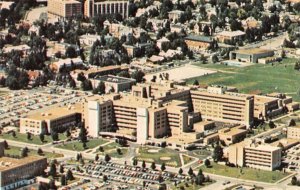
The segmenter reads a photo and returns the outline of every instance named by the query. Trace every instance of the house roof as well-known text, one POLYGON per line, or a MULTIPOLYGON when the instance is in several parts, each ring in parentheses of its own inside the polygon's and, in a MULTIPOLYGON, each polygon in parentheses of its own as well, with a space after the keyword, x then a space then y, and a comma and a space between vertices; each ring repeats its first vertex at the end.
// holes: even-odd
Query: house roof
POLYGON ((212 38, 207 36, 202 36, 190 35, 184 38, 187 40, 196 41, 206 42, 209 43, 213 42, 213 39, 212 38))
POLYGON ((218 36, 223 36, 232 37, 245 35, 245 32, 238 30, 236 31, 223 31, 218 34, 218 36))

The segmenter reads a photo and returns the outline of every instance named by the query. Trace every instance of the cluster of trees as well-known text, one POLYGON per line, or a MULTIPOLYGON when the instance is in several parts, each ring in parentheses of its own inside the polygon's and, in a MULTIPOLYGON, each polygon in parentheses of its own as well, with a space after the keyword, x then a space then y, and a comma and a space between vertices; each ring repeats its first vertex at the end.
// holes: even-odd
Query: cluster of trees
POLYGON ((300 186, 300 180, 298 180, 296 176, 293 176, 291 180, 291 184, 294 186, 300 186))

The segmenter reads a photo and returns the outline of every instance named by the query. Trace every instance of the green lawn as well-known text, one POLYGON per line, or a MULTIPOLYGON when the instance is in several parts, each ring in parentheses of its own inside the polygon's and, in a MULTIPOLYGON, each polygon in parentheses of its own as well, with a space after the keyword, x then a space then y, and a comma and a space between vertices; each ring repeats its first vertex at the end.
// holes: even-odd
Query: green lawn
POLYGON ((184 190, 197 190, 209 185, 214 183, 216 182, 212 180, 211 182, 204 182, 203 185, 197 185, 194 183, 195 184, 191 184, 191 182, 183 182, 179 184, 175 187, 175 185, 174 184, 170 182, 169 184, 168 182, 168 187, 169 185, 170 189, 175 190, 180 190, 182 186, 183 188, 184 186, 184 190))
POLYGON ((279 180, 289 175, 289 173, 285 173, 277 171, 267 171, 255 169, 247 168, 239 169, 241 168, 231 167, 225 166, 217 164, 213 162, 211 163, 212 167, 206 168, 204 165, 200 167, 203 171, 209 173, 219 175, 236 178, 247 180, 259 181, 263 182, 274 183, 279 180))
POLYGON ((183 158, 183 160, 184 164, 183 162, 184 165, 189 163, 190 162, 194 161, 196 159, 187 155, 183 154, 182 156, 183 158))
POLYGON ((187 83, 192 84, 196 78, 201 84, 211 85, 212 84, 218 85, 233 86, 237 87, 240 92, 245 93, 249 93, 255 91, 259 91, 263 93, 280 92, 286 93, 292 96, 296 101, 300 101, 300 96, 296 94, 299 90, 300 72, 295 70, 294 71, 294 67, 295 59, 285 59, 280 63, 274 63, 274 67, 270 64, 266 65, 260 64, 256 64, 252 66, 244 67, 245 68, 213 64, 205 64, 195 63, 195 65, 206 68, 211 68, 224 71, 226 72, 218 72, 218 73, 205 76, 198 77, 191 79, 187 80, 187 83))
MULTIPOLYGON (((83 144, 81 142, 77 141, 76 142, 72 142, 64 144, 65 145, 60 145, 56 146, 56 148, 60 148, 65 149, 77 151, 84 151, 85 149, 83 148, 83 144)), ((101 145, 109 141, 102 139, 92 139, 90 140, 86 143, 87 147, 87 149, 91 149, 101 145)))
MULTIPOLYGON (((41 142, 39 136, 31 135, 31 139, 29 141, 27 138, 27 134, 24 134, 16 132, 16 137, 13 137, 12 134, 2 134, 0 135, 0 139, 12 140, 17 141, 33 144, 39 145, 46 144, 52 142, 52 140, 51 136, 45 136, 44 142, 41 142)), ((66 137, 64 134, 59 134, 59 140, 63 140, 67 138, 66 137)))
POLYGON ((192 151, 193 155, 194 156, 202 160, 208 158, 206 157, 211 156, 212 152, 208 150, 194 150, 192 151))
POLYGON ((97 154, 102 155, 108 154, 109 155, 112 157, 118 158, 122 158, 122 157, 126 156, 127 152, 128 152, 128 148, 124 147, 121 147, 118 143, 114 142, 111 143, 104 146, 103 147, 104 152, 102 152, 98 150, 97 153, 97 154), (120 148, 121 150, 121 154, 118 154, 117 152, 117 148, 120 148))
MULTIPOLYGON (((9 149, 5 150, 5 154, 7 155, 14 156, 20 156, 21 152, 21 148, 19 147, 9 146, 9 149)), ((59 157, 63 157, 63 155, 61 154, 47 152, 43 151, 43 154, 40 156, 44 156, 48 158, 49 159, 57 158, 59 157)), ((28 156, 29 155, 38 155, 37 151, 35 150, 31 150, 30 148, 28 156)))
POLYGON ((164 163, 169 166, 178 167, 182 166, 181 165, 179 154, 177 151, 165 148, 144 147, 140 147, 142 148, 139 148, 139 155, 137 156, 137 160, 141 161, 143 160, 150 163, 155 162, 156 164, 160 164, 164 163), (155 150, 158 152, 151 152, 151 150, 155 150), (168 159, 164 160, 164 157, 168 159), (150 149, 150 153, 149 151, 150 149))

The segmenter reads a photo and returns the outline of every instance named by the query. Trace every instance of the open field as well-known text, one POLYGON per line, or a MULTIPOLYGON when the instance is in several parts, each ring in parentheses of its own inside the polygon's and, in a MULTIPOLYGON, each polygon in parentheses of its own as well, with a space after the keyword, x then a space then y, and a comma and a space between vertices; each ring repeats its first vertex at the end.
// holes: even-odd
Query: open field
POLYGON ((229 66, 214 64, 203 64, 197 63, 193 64, 203 68, 214 69, 222 71, 214 74, 202 76, 194 78, 187 80, 187 83, 192 84, 196 78, 200 84, 205 84, 209 85, 213 84, 218 85, 233 86, 237 87, 240 92, 244 93, 248 93, 255 92, 259 91, 263 93, 280 92, 286 93, 291 96, 297 101, 300 101, 300 97, 298 94, 299 89, 300 73, 299 71, 294 70, 295 59, 284 59, 281 63, 275 62, 277 63, 265 65, 261 64, 256 64, 252 66, 242 68, 238 67, 229 66))
MULTIPOLYGON (((83 143, 82 143, 78 141, 74 142, 72 142, 61 145, 56 146, 56 148, 60 148, 69 150, 80 151, 84 151, 85 149, 83 147, 83 143)), ((88 140, 87 144, 86 142, 87 148, 88 149, 92 149, 105 143, 109 141, 102 139, 90 139, 92 140, 88 140)))
MULTIPOLYGON (((21 154, 21 148, 19 147, 9 146, 9 149, 6 149, 5 152, 6 155, 15 156, 20 156, 21 154)), ((52 159, 62 157, 64 156, 61 154, 47 152, 43 151, 43 154, 40 156, 44 156, 48 158, 48 159, 52 159)), ((37 151, 35 150, 31 150, 30 148, 28 155, 33 155, 31 156, 38 155, 37 151)))
POLYGON ((181 165, 180 156, 179 158, 179 153, 174 150, 163 148, 159 149, 159 148, 158 148, 143 147, 139 148, 139 153, 137 157, 137 160, 141 161, 143 160, 150 163, 155 162, 156 164, 160 164, 164 163, 169 166, 180 167, 181 165))
POLYGON ((249 168, 242 168, 230 167, 217 164, 213 162, 212 162, 210 167, 208 168, 204 166, 204 165, 200 167, 203 171, 204 172, 219 175, 236 178, 247 180, 259 181, 264 182, 270 183, 274 183, 279 180, 289 175, 289 173, 285 173, 277 171, 267 171, 249 168))
POLYGON ((215 73, 216 73, 216 71, 207 69, 205 68, 200 68, 196 66, 190 65, 185 65, 185 66, 172 69, 165 71, 160 72, 146 75, 145 78, 148 81, 150 81, 154 75, 157 77, 157 81, 160 81, 159 74, 162 73, 168 73, 169 75, 169 79, 172 80, 178 81, 201 76, 210 74, 215 73))
MULTIPOLYGON (((27 138, 27 134, 24 134, 16 132, 16 137, 13 137, 12 134, 2 134, 0 135, 0 139, 12 140, 27 143, 39 145, 46 144, 52 142, 52 140, 51 136, 49 136, 45 135, 44 142, 41 142, 40 138, 39 136, 31 135, 31 139, 29 141, 27 138)), ((66 137, 64 134, 59 134, 59 140, 63 140, 67 138, 66 137)))
POLYGON ((190 183, 192 182, 180 183, 176 186, 172 183, 168 183, 168 184, 170 188, 170 189, 174 190, 178 190, 182 189, 183 186, 184 188, 184 190, 195 190, 200 189, 204 187, 212 184, 216 182, 212 180, 211 182, 204 182, 203 185, 196 185, 195 183, 193 184, 190 183))
POLYGON ((117 143, 113 142, 104 146, 102 146, 103 148, 103 152, 102 152, 98 150, 97 153, 97 154, 102 155, 108 154, 109 156, 117 158, 121 158, 125 156, 126 156, 127 152, 128 152, 128 148, 126 147, 122 147, 117 143), (118 154, 117 149, 118 148, 122 149, 121 150, 121 154, 118 154))

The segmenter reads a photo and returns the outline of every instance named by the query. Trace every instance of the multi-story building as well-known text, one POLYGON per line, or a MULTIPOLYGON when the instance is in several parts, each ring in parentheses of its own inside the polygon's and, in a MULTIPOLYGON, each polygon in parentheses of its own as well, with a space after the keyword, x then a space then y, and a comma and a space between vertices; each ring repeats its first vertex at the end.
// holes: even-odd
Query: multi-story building
POLYGON ((202 50, 207 49, 213 47, 214 43, 215 43, 213 39, 214 38, 212 38, 205 36, 194 36, 190 35, 185 38, 185 41, 189 49, 195 52, 200 52, 202 50))
POLYGON ((128 18, 129 2, 128 0, 86 0, 84 6, 84 16, 89 17, 93 17, 98 15, 113 14, 119 14, 124 18, 128 18))
POLYGON ((43 157, 32 156, 28 156, 30 157, 20 158, 20 159, 5 157, 0 158, 0 189, 7 190, 18 189, 18 188, 28 184, 35 183, 34 178, 39 175, 42 175, 44 171, 47 167, 47 159, 43 157))
POLYGON ((74 0, 48 0, 48 6, 47 4, 48 12, 48 17, 57 18, 68 18, 82 15, 82 3, 78 1, 74 0))
POLYGON ((116 76, 110 75, 106 75, 104 76, 99 76, 92 79, 91 80, 93 87, 93 88, 97 88, 100 82, 103 82, 105 86, 105 91, 108 92, 121 92, 130 90, 133 84, 134 86, 135 82, 135 79, 128 78, 116 76))
POLYGON ((81 105, 75 105, 73 108, 72 106, 66 107, 57 107, 50 110, 44 111, 46 112, 32 114, 20 119, 20 133, 28 133, 28 132, 35 135, 38 135, 42 133, 51 133, 51 130, 54 128, 59 131, 61 129, 69 127, 73 125, 74 125, 81 120, 81 105))
POLYGON ((287 138, 292 139, 300 139, 300 126, 291 126, 287 128, 287 138))
POLYGON ((244 166, 252 168, 272 171, 276 169, 281 166, 281 155, 282 149, 279 147, 277 147, 269 145, 263 145, 244 141, 240 143, 230 146, 226 152, 225 155, 228 159, 229 163, 242 167, 244 166))
POLYGON ((253 112, 254 100, 253 96, 245 94, 235 93, 226 91, 226 88, 222 87, 209 87, 205 89, 190 90, 194 111, 196 112, 200 112, 202 117, 207 120, 221 121, 223 122, 236 123, 243 124, 249 126, 253 120, 253 112))

